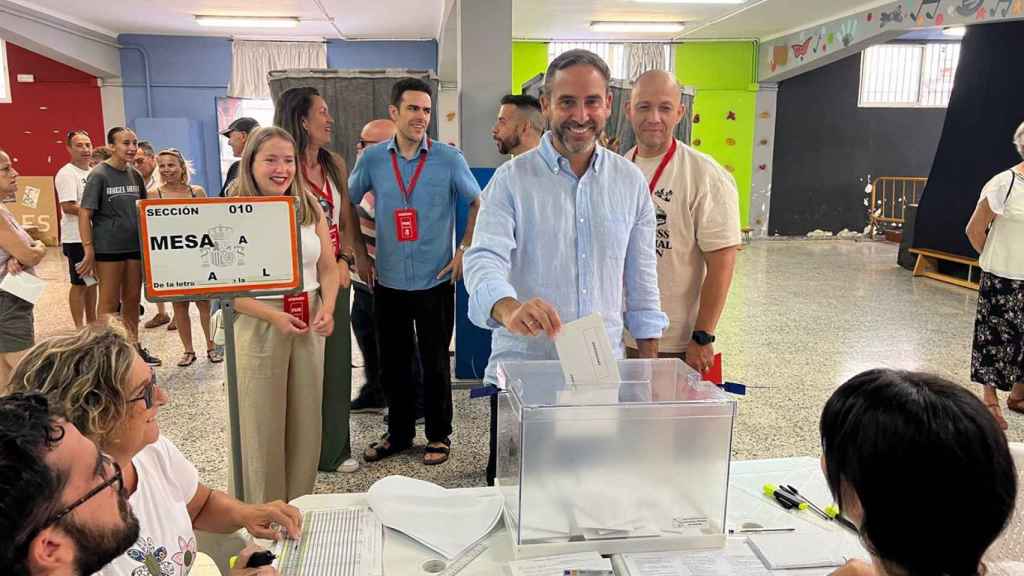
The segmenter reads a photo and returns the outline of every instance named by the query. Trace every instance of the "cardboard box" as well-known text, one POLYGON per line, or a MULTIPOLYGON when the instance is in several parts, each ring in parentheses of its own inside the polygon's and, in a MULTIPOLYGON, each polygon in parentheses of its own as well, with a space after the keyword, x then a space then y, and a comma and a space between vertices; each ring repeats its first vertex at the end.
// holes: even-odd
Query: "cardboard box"
POLYGON ((18 176, 18 188, 14 198, 3 198, 4 206, 12 212, 21 226, 34 238, 41 240, 48 246, 59 246, 60 236, 59 226, 60 222, 53 177, 44 176, 18 176))

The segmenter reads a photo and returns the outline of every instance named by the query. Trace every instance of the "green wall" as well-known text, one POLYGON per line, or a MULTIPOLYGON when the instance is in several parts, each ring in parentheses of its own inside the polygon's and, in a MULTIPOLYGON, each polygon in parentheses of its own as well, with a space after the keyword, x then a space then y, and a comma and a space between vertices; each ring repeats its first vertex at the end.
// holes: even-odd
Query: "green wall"
POLYGON ((513 42, 512 53, 512 93, 521 94, 521 85, 537 74, 546 72, 548 43, 540 42, 513 42))
POLYGON ((757 85, 756 80, 757 48, 754 42, 691 42, 677 45, 675 52, 676 74, 680 84, 696 88, 696 94, 693 106, 693 123, 692 143, 695 148, 712 156, 733 175, 737 182, 742 227, 748 223, 752 172, 757 85))

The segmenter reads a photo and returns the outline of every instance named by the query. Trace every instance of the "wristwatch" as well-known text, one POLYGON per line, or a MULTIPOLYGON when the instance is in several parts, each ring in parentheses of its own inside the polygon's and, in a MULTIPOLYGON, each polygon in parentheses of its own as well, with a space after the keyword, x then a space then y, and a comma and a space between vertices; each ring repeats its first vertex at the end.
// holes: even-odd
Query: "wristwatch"
POLYGON ((468 245, 464 243, 460 243, 457 248, 458 253, 459 252, 463 252, 469 248, 469 246, 468 245))
POLYGON ((715 336, 705 331, 697 330, 692 333, 691 339, 701 346, 705 346, 715 342, 715 336))
POLYGON ((350 269, 355 269, 355 260, 354 255, 342 253, 338 258, 339 261, 345 261, 350 269))

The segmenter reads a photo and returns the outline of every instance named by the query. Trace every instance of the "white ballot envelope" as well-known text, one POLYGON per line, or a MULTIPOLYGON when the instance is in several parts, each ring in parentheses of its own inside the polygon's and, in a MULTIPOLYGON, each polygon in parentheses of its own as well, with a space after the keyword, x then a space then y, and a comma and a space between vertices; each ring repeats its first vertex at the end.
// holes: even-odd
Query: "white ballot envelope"
POLYGON ((620 377, 617 363, 601 316, 596 313, 563 325, 555 341, 556 348, 567 384, 571 386, 599 384, 609 385, 619 383, 620 377))
POLYGON ((35 305, 43 293, 46 286, 45 282, 27 271, 24 271, 18 274, 6 274, 0 284, 0 289, 31 303, 35 305))

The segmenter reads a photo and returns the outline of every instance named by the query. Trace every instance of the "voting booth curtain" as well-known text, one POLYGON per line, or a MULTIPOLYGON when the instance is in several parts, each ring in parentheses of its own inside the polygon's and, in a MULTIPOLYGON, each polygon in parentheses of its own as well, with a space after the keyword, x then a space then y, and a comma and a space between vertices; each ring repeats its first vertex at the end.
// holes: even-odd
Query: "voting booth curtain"
POLYGON ((273 71, 268 74, 271 95, 275 102, 283 92, 291 88, 311 86, 317 89, 326 102, 335 121, 331 148, 343 156, 350 171, 355 162, 356 144, 363 126, 372 119, 388 118, 388 107, 392 86, 400 79, 406 77, 420 78, 431 84, 434 90, 435 114, 432 114, 428 131, 432 138, 436 138, 437 132, 436 107, 438 88, 437 78, 431 71, 406 69, 370 70, 296 69, 298 70, 273 71))
MULTIPOLYGON (((609 139, 617 138, 619 141, 618 152, 624 152, 632 148, 635 143, 635 136, 626 113, 625 103, 629 100, 633 83, 627 80, 613 79, 611 83, 612 99, 612 109, 606 124, 605 131, 609 139)), ((684 116, 675 131, 675 137, 686 144, 690 144, 692 129, 692 110, 695 91, 689 87, 683 87, 682 92, 682 101, 685 108, 684 116)), ((538 74, 523 84, 521 88, 523 94, 528 94, 540 99, 543 83, 543 74, 538 74)))
POLYGON ((935 250, 975 258, 977 254, 970 246, 964 231, 976 205, 982 188, 991 177, 1022 161, 1011 143, 1014 130, 1024 119, 1024 107, 1021 103, 1024 85, 1020 56, 1024 51, 1024 21, 969 26, 961 47, 960 58, 940 140, 927 184, 919 203, 914 235, 914 248, 935 250))

